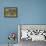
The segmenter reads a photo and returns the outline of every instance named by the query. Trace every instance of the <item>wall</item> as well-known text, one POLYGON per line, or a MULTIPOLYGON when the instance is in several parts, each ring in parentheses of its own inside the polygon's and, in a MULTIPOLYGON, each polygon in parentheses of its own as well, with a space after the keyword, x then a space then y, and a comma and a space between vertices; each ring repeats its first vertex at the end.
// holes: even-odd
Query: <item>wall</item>
POLYGON ((21 10, 22 12, 21 20, 21 24, 46 24, 46 0, 30 0, 26 1, 27 2, 23 1, 25 2, 23 6, 22 7, 23 10, 21 10))
POLYGON ((13 31, 11 32, 17 32, 17 24, 46 24, 46 0, 1 0, 0 3, 0 44, 3 43, 8 43, 8 41, 7 37, 9 33, 9 32, 13 31), (18 17, 16 18, 5 18, 4 15, 4 11, 3 13, 4 7, 17 7, 18 9, 18 17))

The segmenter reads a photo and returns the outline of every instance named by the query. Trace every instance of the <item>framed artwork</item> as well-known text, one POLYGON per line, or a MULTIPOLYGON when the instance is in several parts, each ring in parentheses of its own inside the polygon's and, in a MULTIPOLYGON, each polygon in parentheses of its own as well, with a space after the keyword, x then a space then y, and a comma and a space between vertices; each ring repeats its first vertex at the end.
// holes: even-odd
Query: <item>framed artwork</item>
MULTIPOLYGON (((21 40, 25 40, 38 41, 46 41, 46 25, 35 25, 31 24, 33 25, 29 24, 20 24, 19 26, 18 24, 18 29, 20 32, 20 37, 19 38, 21 42, 21 40)), ((19 33, 19 32, 18 31, 18 33, 19 33)))
POLYGON ((17 8, 15 7, 5 7, 4 10, 4 16, 7 17, 17 17, 17 8))

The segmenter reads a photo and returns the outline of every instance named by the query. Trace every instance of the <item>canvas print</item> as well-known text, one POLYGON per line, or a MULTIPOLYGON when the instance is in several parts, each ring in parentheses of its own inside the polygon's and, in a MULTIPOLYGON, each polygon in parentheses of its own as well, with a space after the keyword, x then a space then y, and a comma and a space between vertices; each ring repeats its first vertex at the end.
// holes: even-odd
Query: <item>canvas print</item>
POLYGON ((17 8, 15 7, 5 7, 4 10, 4 16, 9 17, 17 17, 17 8))

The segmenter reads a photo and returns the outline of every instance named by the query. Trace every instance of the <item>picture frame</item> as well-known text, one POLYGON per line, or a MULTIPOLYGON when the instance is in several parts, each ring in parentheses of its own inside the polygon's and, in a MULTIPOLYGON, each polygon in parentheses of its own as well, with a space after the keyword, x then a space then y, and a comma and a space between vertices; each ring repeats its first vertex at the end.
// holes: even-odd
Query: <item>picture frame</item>
POLYGON ((4 16, 7 17, 15 17, 16 19, 17 15, 17 7, 5 7, 4 10, 4 16))
POLYGON ((26 41, 28 40, 35 41, 46 41, 46 24, 19 24, 18 27, 18 34, 19 42, 23 40, 27 40, 26 41), (25 31, 26 31, 26 32, 25 33, 25 31), (19 33, 20 33, 20 34, 19 35, 19 33), (38 37, 38 35, 39 35, 39 36, 38 37))

